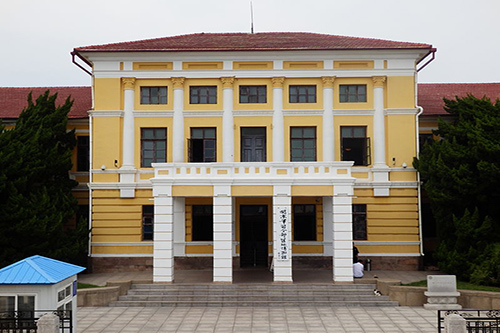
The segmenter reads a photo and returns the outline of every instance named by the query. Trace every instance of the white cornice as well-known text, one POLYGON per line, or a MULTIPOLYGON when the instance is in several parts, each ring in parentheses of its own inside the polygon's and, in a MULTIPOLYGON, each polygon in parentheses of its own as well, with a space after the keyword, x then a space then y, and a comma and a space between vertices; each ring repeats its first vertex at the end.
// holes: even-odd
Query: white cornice
POLYGON ((286 116, 322 116, 324 112, 324 110, 283 110, 283 115, 286 116))
POLYGON ((206 110, 208 111, 183 111, 184 118, 185 117, 222 117, 223 115, 223 111, 210 111, 206 110))
POLYGON ((95 110, 93 111, 89 111, 89 115, 92 117, 123 117, 124 111, 116 110, 95 110))
POLYGON ((233 115, 236 117, 257 116, 272 116, 274 112, 273 110, 235 110, 237 111, 233 111, 233 115))
POLYGON ((135 117, 173 117, 173 111, 141 111, 135 110, 137 111, 133 111, 134 118, 135 117))
POLYGON ((333 112, 333 114, 334 116, 339 115, 346 115, 353 116, 351 115, 362 116, 373 116, 375 111, 372 109, 346 109, 342 110, 338 109, 334 109, 333 112))

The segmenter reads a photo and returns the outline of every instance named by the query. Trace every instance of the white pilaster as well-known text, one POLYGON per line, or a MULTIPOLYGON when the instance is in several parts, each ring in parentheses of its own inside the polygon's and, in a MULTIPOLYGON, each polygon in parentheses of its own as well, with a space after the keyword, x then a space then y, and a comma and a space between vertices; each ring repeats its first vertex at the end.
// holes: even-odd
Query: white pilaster
POLYGON ((273 261, 274 265, 273 278, 273 282, 281 282, 290 283, 293 281, 292 272, 292 253, 291 230, 291 203, 292 199, 291 194, 291 186, 274 185, 273 208, 273 261))
POLYGON ((332 197, 323 197, 323 224, 324 246, 324 256, 328 256, 332 255, 333 251, 333 244, 332 246, 333 238, 333 209, 332 211, 333 205, 332 197))
POLYGON ((373 119, 374 143, 374 157, 373 170, 372 168, 374 182, 378 182, 380 184, 374 184, 374 196, 389 196, 389 168, 386 163, 386 151, 385 128, 384 103, 384 84, 386 77, 380 76, 372 78, 374 83, 374 115, 373 119))
POLYGON ((173 233, 174 231, 174 256, 185 256, 185 198, 177 197, 173 197, 173 218, 174 228, 173 233))
POLYGON ((134 158, 134 150, 135 146, 134 133, 134 122, 133 109, 134 111, 135 78, 123 78, 124 92, 124 105, 123 128, 122 146, 123 154, 123 158, 122 165, 121 169, 135 169, 134 158))
POLYGON ((233 128, 234 124, 233 117, 233 91, 234 77, 222 77, 221 79, 223 86, 223 162, 234 162, 234 132, 233 128))
POLYGON ((233 271, 232 264, 232 243, 233 245, 232 236, 232 208, 231 185, 221 185, 219 186, 214 186, 213 209, 213 281, 215 282, 232 283, 232 275, 233 271))
POLYGON ((154 234, 153 257, 153 282, 167 282, 172 283, 174 280, 174 260, 173 245, 174 223, 174 208, 173 210, 174 201, 171 195, 171 186, 162 186, 162 194, 155 194, 154 201, 155 206, 154 209, 154 234))
POLYGON ((174 163, 184 162, 184 149, 185 145, 184 138, 184 118, 183 114, 184 106, 184 77, 178 77, 172 78, 173 86, 173 106, 172 149, 172 157, 174 163))
POLYGON ((273 137, 273 162, 284 162, 284 128, 283 105, 283 88, 285 77, 272 77, 273 89, 273 137))
POLYGON ((326 162, 334 161, 334 138, 333 115, 333 83, 336 77, 323 77, 323 103, 324 107, 323 120, 323 161, 328 161, 326 162))
POLYGON ((352 187, 336 186, 334 188, 334 195, 332 203, 333 217, 333 278, 334 282, 353 282, 353 244, 352 221, 352 187))

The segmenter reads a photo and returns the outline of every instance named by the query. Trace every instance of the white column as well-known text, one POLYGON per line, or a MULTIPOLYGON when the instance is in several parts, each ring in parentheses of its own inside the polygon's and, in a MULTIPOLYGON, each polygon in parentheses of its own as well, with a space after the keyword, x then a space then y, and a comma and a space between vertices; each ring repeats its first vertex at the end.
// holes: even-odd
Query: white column
POLYGON ((124 92, 124 105, 123 128, 122 146, 123 152, 123 158, 122 169, 135 169, 134 156, 135 141, 134 138, 134 122, 133 109, 134 111, 135 78, 123 78, 124 92))
POLYGON ((233 117, 233 91, 234 77, 222 77, 221 79, 223 87, 223 162, 234 162, 234 132, 233 128, 234 124, 233 117))
POLYGON ((285 77, 272 77, 273 91, 273 146, 273 162, 284 162, 284 129, 283 106, 283 88, 285 77))
POLYGON ((174 216, 172 190, 172 186, 158 186, 154 188, 154 228, 153 263, 153 282, 167 282, 172 283, 174 280, 174 255, 173 250, 174 216))
POLYGON ((174 235, 174 256, 185 256, 185 198, 179 197, 173 197, 173 217, 174 229, 173 231, 174 235))
POLYGON ((229 185, 214 186, 213 209, 213 281, 221 283, 232 283, 232 262, 233 258, 232 253, 233 252, 232 247, 232 207, 231 186, 229 185))
POLYGON ((293 279, 292 274, 292 253, 291 230, 291 203, 292 199, 291 194, 291 186, 286 186, 274 185, 273 208, 273 261, 274 265, 273 278, 273 282, 292 283, 293 279))
POLYGON ((386 146, 385 137, 385 128, 384 105, 384 83, 386 79, 385 77, 373 77, 374 87, 374 108, 375 110, 373 119, 374 143, 374 167, 387 167, 385 159, 386 146))
POLYGON ((334 282, 353 282, 353 244, 352 221, 352 186, 334 186, 334 195, 332 204, 333 214, 333 278, 334 282))
POLYGON ((323 252, 325 256, 331 256, 333 252, 333 245, 332 247, 333 238, 332 240, 333 234, 333 206, 332 197, 323 197, 323 220, 324 250, 323 252))
POLYGON ((173 107, 172 150, 172 155, 174 163, 184 162, 184 149, 185 145, 184 126, 184 118, 183 114, 184 106, 184 77, 175 77, 171 79, 173 84, 173 107))
POLYGON ((386 163, 386 151, 385 128, 384 103, 384 82, 386 81, 386 77, 381 76, 379 77, 373 77, 374 87, 374 106, 375 110, 373 120, 373 126, 374 136, 373 140, 374 148, 374 161, 372 170, 374 182, 379 184, 374 184, 374 196, 389 196, 389 168, 386 163))
POLYGON ((334 138, 333 115, 333 84, 336 77, 322 77, 323 83, 323 104, 324 108, 323 119, 323 161, 331 162, 334 161, 334 138))

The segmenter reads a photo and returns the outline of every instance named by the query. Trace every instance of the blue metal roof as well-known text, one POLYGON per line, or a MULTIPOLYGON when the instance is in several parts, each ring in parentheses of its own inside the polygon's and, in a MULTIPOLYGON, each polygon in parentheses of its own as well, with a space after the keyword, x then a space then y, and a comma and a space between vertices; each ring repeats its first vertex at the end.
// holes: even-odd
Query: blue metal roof
POLYGON ((86 268, 68 263, 37 255, 24 259, 1 269, 0 270, 0 284, 55 284, 81 272, 86 268))

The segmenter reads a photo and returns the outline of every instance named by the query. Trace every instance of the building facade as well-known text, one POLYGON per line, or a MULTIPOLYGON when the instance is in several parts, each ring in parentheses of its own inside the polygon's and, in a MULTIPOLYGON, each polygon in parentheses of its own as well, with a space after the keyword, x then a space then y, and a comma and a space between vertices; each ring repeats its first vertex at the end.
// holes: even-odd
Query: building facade
POLYGON ((292 282, 294 267, 332 267, 334 282, 352 282, 353 243, 358 247, 361 259, 370 258, 375 269, 418 269, 422 253, 418 174, 411 166, 418 147, 417 72, 433 49, 431 45, 306 33, 223 34, 195 34, 132 42, 75 48, 73 54, 85 69, 88 64, 93 80, 93 106, 90 112, 90 159, 91 255, 94 271, 141 269, 153 267, 154 282, 174 282, 176 269, 213 268, 213 281, 231 283, 234 269, 249 267, 273 268, 274 282, 292 282))

